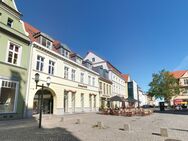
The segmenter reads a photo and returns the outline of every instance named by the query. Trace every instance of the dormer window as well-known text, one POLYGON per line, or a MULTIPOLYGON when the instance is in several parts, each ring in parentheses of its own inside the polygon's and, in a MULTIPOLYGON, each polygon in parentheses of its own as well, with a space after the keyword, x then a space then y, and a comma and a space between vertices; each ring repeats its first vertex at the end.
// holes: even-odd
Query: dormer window
POLYGON ((7 22, 7 26, 12 27, 13 25, 13 20, 10 18, 8 18, 7 22))
POLYGON ((62 55, 68 58, 69 58, 69 53, 70 55, 69 51, 68 51, 63 48, 62 49, 62 55))
POLYGON ((82 64, 82 59, 78 57, 77 56, 76 62, 80 64, 82 64))
POLYGON ((48 48, 51 48, 52 44, 50 41, 43 37, 41 37, 42 39, 42 45, 48 48))

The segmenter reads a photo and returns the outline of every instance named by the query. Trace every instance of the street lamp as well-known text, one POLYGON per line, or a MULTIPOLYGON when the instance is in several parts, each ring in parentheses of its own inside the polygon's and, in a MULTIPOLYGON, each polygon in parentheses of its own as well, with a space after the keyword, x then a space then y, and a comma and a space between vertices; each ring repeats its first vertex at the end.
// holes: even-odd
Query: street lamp
MULTIPOLYGON (((43 100, 44 88, 48 88, 47 87, 43 85, 45 84, 39 85, 38 84, 38 83, 40 79, 40 76, 37 72, 35 75, 36 89, 38 88, 36 87, 41 87, 42 89, 42 93, 38 96, 40 96, 40 106, 39 121, 39 128, 41 128, 42 116, 43 104, 43 100)), ((47 86, 49 87, 49 86, 51 82, 51 78, 49 77, 47 77, 47 81, 45 82, 47 82, 47 86)))

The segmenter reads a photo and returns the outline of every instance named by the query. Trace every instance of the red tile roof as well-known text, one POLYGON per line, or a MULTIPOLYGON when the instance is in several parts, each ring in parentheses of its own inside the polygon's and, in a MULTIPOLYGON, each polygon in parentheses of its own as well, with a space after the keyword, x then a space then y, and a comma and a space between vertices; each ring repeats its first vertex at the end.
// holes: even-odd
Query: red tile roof
MULTIPOLYGON (((28 33, 29 33, 29 37, 32 42, 37 42, 35 38, 34 37, 35 34, 40 32, 41 31, 31 25, 25 22, 24 21, 25 28, 28 33)), ((59 53, 58 47, 60 46, 60 42, 56 40, 53 42, 53 45, 52 50, 58 53, 59 53)))
POLYGON ((29 33, 29 37, 32 42, 36 41, 37 40, 33 37, 34 35, 35 34, 41 31, 39 31, 39 30, 29 24, 25 22, 24 21, 25 28, 28 33, 29 33))
POLYGON ((122 76, 126 82, 128 82, 129 76, 128 74, 122 74, 122 76))
POLYGON ((170 72, 170 74, 174 76, 174 77, 178 79, 182 77, 187 71, 188 70, 182 70, 178 71, 170 72))

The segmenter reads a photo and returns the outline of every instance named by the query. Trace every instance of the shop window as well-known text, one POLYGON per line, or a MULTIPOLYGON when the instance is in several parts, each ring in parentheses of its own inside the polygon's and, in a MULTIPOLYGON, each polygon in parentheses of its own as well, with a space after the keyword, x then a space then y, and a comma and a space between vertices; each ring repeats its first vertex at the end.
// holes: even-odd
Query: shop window
POLYGON ((17 82, 7 81, 3 80, 3 81, 0 80, 1 87, 0 88, 0 113, 8 113, 15 112, 15 105, 16 99, 17 85, 18 83, 17 82))

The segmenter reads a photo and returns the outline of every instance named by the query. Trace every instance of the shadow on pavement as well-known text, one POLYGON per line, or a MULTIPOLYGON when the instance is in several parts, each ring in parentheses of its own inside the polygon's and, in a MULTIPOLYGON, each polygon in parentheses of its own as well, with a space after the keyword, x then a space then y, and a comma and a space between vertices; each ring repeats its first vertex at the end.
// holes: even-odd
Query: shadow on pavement
POLYGON ((161 136, 161 134, 157 133, 152 133, 152 135, 161 136))
POLYGON ((38 122, 34 119, 27 119, 23 120, 19 120, 0 122, 1 129, 0 127, 0 141, 80 141, 80 139, 79 139, 72 134, 72 133, 68 131, 64 128, 60 127, 50 128, 43 128, 39 129, 38 126, 38 122))
POLYGON ((188 115, 188 110, 183 110, 179 111, 175 110, 166 110, 164 111, 156 110, 153 112, 157 113, 166 114, 170 114, 183 115, 188 115))
POLYGON ((170 128, 172 130, 180 131, 184 132, 188 132, 188 130, 182 129, 170 128))

